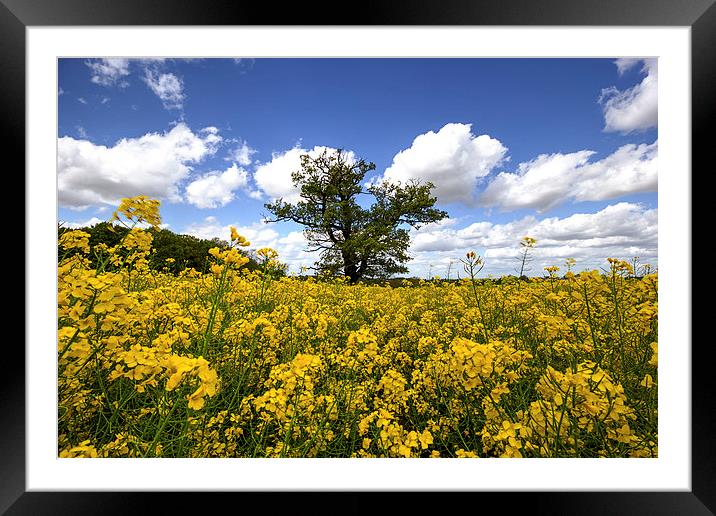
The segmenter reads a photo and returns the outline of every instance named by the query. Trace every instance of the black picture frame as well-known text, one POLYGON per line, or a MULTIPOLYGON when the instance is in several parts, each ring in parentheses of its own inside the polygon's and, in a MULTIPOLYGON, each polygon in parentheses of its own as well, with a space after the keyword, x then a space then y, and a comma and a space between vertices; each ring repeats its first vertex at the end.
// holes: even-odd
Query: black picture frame
MULTIPOLYGON (((716 0, 452 0, 345 4, 295 3, 280 4, 218 0, 122 0, 0 0, 0 120, 6 153, 13 157, 14 170, 25 169, 25 28, 31 26, 136 25, 408 25, 665 26, 687 26, 691 28, 692 98, 692 170, 713 173, 708 129, 716 113, 716 0)), ((277 513, 279 504, 293 507, 300 512, 354 513, 377 510, 372 493, 358 492, 229 493, 44 492, 25 492, 25 353, 15 339, 5 339, 5 364, 0 392, 0 512, 8 515, 91 514, 131 514, 157 511, 152 505, 160 504, 162 513, 209 511, 216 502, 227 503, 233 512, 246 510, 256 502, 277 513)), ((691 492, 547 492, 411 493, 397 497, 404 513, 425 506, 428 494, 437 495, 444 510, 462 510, 467 501, 469 510, 482 511, 495 504, 499 512, 562 514, 701 515, 716 513, 716 446, 713 439, 716 404, 711 381, 710 339, 679 343, 691 347, 692 367, 692 476, 691 492)), ((25 225, 23 239, 29 238, 31 229, 25 225)), ((683 278, 691 284, 691 276, 683 278)))

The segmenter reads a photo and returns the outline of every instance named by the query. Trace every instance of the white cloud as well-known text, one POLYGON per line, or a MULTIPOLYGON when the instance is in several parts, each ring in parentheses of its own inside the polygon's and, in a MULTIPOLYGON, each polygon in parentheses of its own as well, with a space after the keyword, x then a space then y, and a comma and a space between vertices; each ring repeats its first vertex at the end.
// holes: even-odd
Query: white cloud
POLYGON ((644 62, 641 72, 647 74, 641 82, 633 87, 622 91, 613 86, 602 90, 598 101, 603 106, 605 122, 605 131, 627 133, 646 129, 657 126, 658 120, 658 66, 656 58, 644 59, 625 58, 616 60, 615 64, 620 75, 640 62, 644 62))
POLYGON ((83 126, 78 126, 80 125, 76 126, 77 133, 81 139, 85 140, 89 138, 88 134, 84 128, 83 126))
POLYGON ((482 275, 516 274, 519 240, 527 235, 537 238, 537 245, 534 249, 530 275, 542 275, 544 267, 550 265, 562 266, 567 257, 576 258, 578 270, 593 269, 605 266, 607 257, 627 259, 637 255, 644 261, 656 266, 658 229, 656 209, 647 209, 640 205, 622 202, 605 208, 595 213, 579 213, 563 218, 553 217, 539 220, 531 215, 502 225, 489 222, 476 222, 461 228, 442 222, 424 226, 418 230, 411 230, 411 242, 410 253, 414 258, 409 264, 411 274, 424 277, 433 263, 433 273, 444 277, 450 260, 454 262, 452 278, 456 277, 458 261, 467 252, 472 250, 482 254, 486 264, 482 275), (442 270, 435 270, 436 264, 441 264, 442 270))
POLYGON ((590 163, 589 159, 596 153, 588 150, 567 154, 544 154, 531 161, 520 164, 516 173, 502 172, 495 177, 478 197, 478 204, 489 207, 496 206, 505 211, 521 208, 535 208, 539 213, 572 199, 576 201, 592 201, 612 199, 625 194, 656 191, 658 181, 658 141, 651 144, 624 145, 604 159, 590 163))
MULTIPOLYGON (((144 57, 142 58, 138 58, 134 60, 140 63, 164 63, 168 61, 174 61, 170 58, 158 57, 144 57)), ((185 59, 184 61, 188 62, 197 61, 201 61, 201 59, 185 59)))
POLYGON ((83 222, 73 222, 61 221, 60 225, 65 228, 72 229, 77 229, 87 227, 91 227, 99 223, 104 222, 103 220, 96 217, 93 217, 83 222))
POLYGON ((181 79, 172 73, 162 73, 145 67, 145 75, 143 80, 149 87, 160 99, 165 109, 182 109, 184 101, 186 97, 183 91, 183 83, 181 79))
POLYGON ((618 73, 621 76, 627 71, 643 61, 641 58, 619 58, 614 61, 614 63, 617 67, 618 73))
POLYGON ((213 126, 208 126, 201 129, 200 128, 200 132, 208 134, 217 134, 219 133, 219 129, 217 127, 213 126))
MULTIPOLYGON (((258 166, 254 173, 254 180, 261 191, 271 199, 283 198, 285 202, 294 203, 300 199, 300 188, 296 188, 293 184, 291 174, 301 168, 300 155, 307 154, 314 159, 324 151, 332 152, 337 149, 321 146, 316 146, 309 151, 300 147, 295 147, 283 153, 273 153, 271 161, 258 166)), ((356 158, 352 151, 346 151, 345 156, 348 163, 355 162, 356 158)))
POLYGON ((507 149, 501 142, 487 135, 476 136, 472 133, 470 124, 448 123, 437 132, 430 131, 415 138, 410 148, 401 151, 394 156, 392 164, 378 181, 399 182, 404 183, 412 179, 432 182, 435 187, 433 194, 437 197, 438 203, 458 203, 472 204, 479 179, 488 175, 491 170, 505 159, 507 149))
POLYGON ((234 226, 240 234, 248 239, 254 244, 260 236, 260 242, 272 241, 278 238, 278 233, 269 227, 263 228, 261 223, 256 223, 247 227, 234 224, 221 224, 215 216, 207 216, 203 221, 190 224, 184 229, 183 233, 204 239, 209 239, 218 238, 224 240, 229 241, 230 237, 230 226, 234 226))
POLYGON ((411 229, 411 249, 415 251, 421 251, 425 250, 432 251, 449 251, 455 248, 455 243, 452 237, 446 239, 445 236, 450 235, 454 235, 456 231, 449 229, 457 224, 458 220, 453 218, 446 218, 439 221, 421 226, 419 230, 411 229))
POLYGON ((293 273, 301 273, 304 267, 308 268, 313 266, 320 258, 320 253, 317 251, 307 251, 308 242, 302 231, 291 231, 285 236, 279 239, 274 248, 279 252, 279 260, 289 265, 289 271, 293 273))
POLYGON ((256 153, 256 150, 250 147, 246 141, 239 141, 236 147, 230 150, 228 154, 224 159, 227 161, 232 161, 238 163, 239 165, 246 166, 252 164, 252 155, 256 153))
POLYGON ((94 60, 86 61, 86 64, 90 69, 92 73, 91 77, 91 81, 96 84, 103 86, 113 86, 117 85, 124 88, 130 84, 122 78, 129 75, 129 60, 121 58, 106 58, 94 60))
POLYGON ((78 208, 90 205, 117 204, 121 198, 142 195, 174 201, 181 201, 177 184, 188 176, 192 165, 215 153, 221 138, 217 133, 209 132, 194 134, 185 123, 179 123, 166 133, 149 133, 137 138, 120 139, 113 147, 97 145, 89 141, 65 137, 58 139, 58 199, 61 206, 78 208))
POLYGON ((78 102, 79 102, 85 105, 89 103, 82 97, 78 97, 80 98, 77 98, 78 102))
POLYGON ((626 194, 657 191, 658 181, 658 140, 651 144, 629 144, 623 146, 606 158, 588 166, 581 172, 579 180, 573 185, 571 194, 577 201, 604 200, 615 198, 626 194))
POLYGON ((189 202, 199 208, 216 208, 224 206, 235 199, 234 191, 239 188, 247 187, 248 175, 244 169, 238 168, 235 163, 223 172, 219 171, 213 171, 203 175, 197 179, 188 184, 186 188, 186 197, 189 202))
POLYGON ((253 199, 257 200, 261 200, 263 199, 263 195, 260 190, 249 190, 251 191, 247 191, 248 196, 253 199))

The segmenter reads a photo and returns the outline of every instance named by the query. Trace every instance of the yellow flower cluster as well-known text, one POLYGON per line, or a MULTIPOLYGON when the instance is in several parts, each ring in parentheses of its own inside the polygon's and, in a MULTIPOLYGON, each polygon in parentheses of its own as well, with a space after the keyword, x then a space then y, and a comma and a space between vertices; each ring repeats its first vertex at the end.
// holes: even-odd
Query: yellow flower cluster
POLYGON ((122 222, 122 216, 134 225, 144 223, 157 228, 161 224, 161 219, 159 211, 160 205, 160 201, 141 195, 136 197, 122 199, 118 208, 113 214, 110 221, 115 221, 122 222))
MULTIPOLYGON (((425 281, 415 285, 350 285, 343 281, 271 276, 268 266, 251 272, 245 269, 247 240, 231 228, 231 246, 209 250, 210 271, 187 270, 176 276, 144 267, 151 252, 152 237, 140 227, 159 224, 158 204, 142 197, 123 201, 116 213, 134 226, 116 247, 90 246, 87 233, 65 230, 59 244, 67 252, 58 265, 58 457, 410 457, 414 458, 535 457, 654 457, 658 455, 657 411, 658 361, 658 275, 635 278, 625 261, 611 260, 608 271, 571 272, 559 277, 557 267, 548 267, 546 277, 520 281, 515 278, 425 281), (90 267, 89 254, 104 257, 97 268, 90 267)), ((274 249, 260 249, 256 254, 269 262, 277 258, 274 249)), ((474 272, 481 265, 476 255, 467 258, 474 272)))
POLYGON ((244 256, 236 249, 231 248, 223 251, 216 247, 214 247, 209 250, 209 254, 219 262, 222 262, 226 264, 233 265, 238 268, 249 262, 248 257, 244 256))
POLYGON ((244 237, 238 233, 235 227, 230 226, 230 239, 232 244, 237 245, 243 247, 247 247, 251 245, 249 241, 244 237))
POLYGON ((89 242, 90 234, 80 230, 66 231, 59 237, 59 246, 66 250, 79 249, 81 253, 88 254, 90 251, 89 242))

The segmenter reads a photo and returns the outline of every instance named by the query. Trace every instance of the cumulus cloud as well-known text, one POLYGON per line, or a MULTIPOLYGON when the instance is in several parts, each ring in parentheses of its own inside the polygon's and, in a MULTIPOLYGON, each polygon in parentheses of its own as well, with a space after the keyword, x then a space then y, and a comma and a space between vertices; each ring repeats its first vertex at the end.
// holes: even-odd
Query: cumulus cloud
POLYGON ((621 76, 630 69, 634 67, 643 61, 641 58, 620 58, 613 61, 617 68, 619 76, 621 76))
POLYGON ((186 188, 186 195, 187 201, 199 208, 216 208, 224 206, 235 199, 235 190, 246 187, 248 182, 248 174, 245 169, 239 168, 235 163, 224 171, 213 171, 205 174, 188 184, 186 188))
POLYGON ((150 68, 145 68, 145 75, 143 80, 149 87, 160 99, 165 109, 182 109, 185 98, 183 82, 180 78, 171 73, 162 73, 150 68))
POLYGON ((234 226, 239 234, 247 238, 251 244, 249 251, 267 247, 275 249, 279 254, 279 260, 289 265, 289 272, 300 273, 302 267, 309 267, 319 259, 318 253, 306 251, 307 241, 302 231, 290 231, 282 236, 276 229, 276 225, 272 223, 256 222, 248 225, 236 224, 221 224, 215 216, 209 216, 200 222, 191 224, 184 229, 183 233, 205 239, 219 238, 228 241, 230 234, 230 226, 234 226))
POLYGON ((105 87, 114 86, 125 87, 130 84, 123 78, 129 75, 129 59, 119 58, 104 58, 102 59, 88 60, 85 64, 91 69, 91 82, 105 87))
POLYGON ((289 265, 289 271, 293 273, 301 273, 304 268, 312 267, 320 258, 320 253, 317 251, 307 251, 308 242, 302 231, 292 231, 280 238, 275 245, 275 249, 278 251, 280 260, 289 265))
POLYGON ((615 64, 620 75, 637 64, 643 63, 641 71, 645 76, 639 84, 625 90, 620 90, 613 86, 603 89, 598 100, 603 107, 605 122, 604 131, 627 133, 646 129, 657 126, 658 120, 658 66, 656 58, 644 59, 625 58, 616 60, 615 64))
POLYGON ((568 257, 576 258, 579 270, 593 269, 605 266, 605 258, 612 257, 627 259, 637 256, 655 266, 657 257, 658 218, 656 209, 648 209, 638 204, 624 202, 608 206, 595 213, 578 213, 562 218, 555 217, 540 219, 530 215, 501 225, 483 221, 458 228, 455 223, 439 223, 426 225, 417 230, 411 230, 411 242, 410 253, 414 258, 409 265, 412 274, 425 275, 430 265, 443 267, 442 272, 432 271, 444 276, 447 264, 451 261, 455 264, 452 271, 457 271, 458 260, 471 250, 481 253, 486 263, 483 273, 495 275, 515 274, 516 261, 520 251, 519 242, 526 234, 537 239, 531 275, 542 275, 544 266, 553 265, 561 266, 568 257))
POLYGON ((232 161, 244 166, 250 165, 253 162, 252 157, 257 151, 249 146, 246 141, 239 141, 236 147, 230 150, 228 154, 224 159, 227 161, 232 161))
POLYGON ((414 251, 450 251, 456 248, 456 242, 453 236, 457 233, 450 228, 456 225, 459 220, 452 218, 446 218, 436 222, 424 225, 418 230, 415 229, 411 230, 411 249, 414 251), (450 235, 450 238, 443 237, 450 235))
POLYGON ((230 237, 230 226, 237 228, 238 233, 245 237, 252 243, 252 247, 268 245, 269 242, 274 242, 279 238, 279 234, 272 228, 268 225, 260 222, 247 226, 236 224, 221 224, 215 216, 207 216, 203 221, 191 224, 186 227, 182 233, 194 236, 198 238, 207 239, 217 238, 228 241, 230 237))
POLYGON ((214 128, 193 133, 185 123, 179 123, 166 133, 149 133, 137 138, 123 138, 110 147, 68 137, 58 138, 58 201, 61 206, 79 208, 91 205, 117 204, 121 198, 139 195, 145 195, 177 202, 181 200, 178 184, 189 175, 192 165, 215 153, 222 139, 214 128))
POLYGON ((542 212, 569 200, 582 201, 606 200, 633 193, 656 191, 658 180, 658 140, 651 144, 626 144, 602 160, 589 162, 595 152, 587 150, 566 154, 544 154, 531 161, 520 164, 516 173, 501 172, 487 186, 478 198, 478 204, 488 207, 497 207, 506 211, 521 208, 532 208, 542 212))
POLYGON ((487 135, 475 136, 471 130, 471 124, 448 123, 437 132, 430 131, 416 137, 410 148, 401 151, 394 156, 392 164, 378 180, 396 183, 404 183, 413 179, 432 182, 435 187, 433 194, 437 197, 438 203, 461 203, 470 204, 474 201, 475 190, 480 178, 487 176, 493 168, 505 160, 507 149, 501 142, 487 135))
POLYGON ((103 222, 103 220, 96 217, 92 217, 86 221, 80 222, 75 222, 61 221, 60 226, 65 228, 72 229, 77 229, 87 227, 91 227, 99 223, 103 222))
MULTIPOLYGON (((321 146, 316 146, 311 150, 307 150, 300 147, 295 147, 283 153, 273 153, 271 161, 258 165, 254 173, 254 180, 261 191, 271 199, 283 198, 285 202, 294 203, 300 199, 300 188, 295 187, 292 181, 291 174, 301 168, 300 156, 307 153, 311 158, 315 158, 325 151, 333 152, 337 149, 321 146)), ((355 162, 356 158, 352 150, 345 152, 347 162, 355 162)))

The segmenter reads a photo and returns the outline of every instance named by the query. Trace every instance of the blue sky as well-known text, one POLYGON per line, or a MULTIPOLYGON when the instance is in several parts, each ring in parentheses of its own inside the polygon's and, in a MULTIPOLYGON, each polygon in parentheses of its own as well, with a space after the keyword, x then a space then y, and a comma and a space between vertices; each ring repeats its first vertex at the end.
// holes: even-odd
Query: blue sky
POLYGON ((443 276, 470 249, 486 258, 484 273, 497 276, 514 272, 519 239, 527 233, 538 239, 531 275, 542 275, 544 265, 562 265, 567 257, 577 258, 577 270, 604 266, 606 257, 633 257, 657 266, 657 63, 651 59, 293 59, 153 59, 60 59, 58 65, 58 218, 67 225, 79 226, 107 219, 121 197, 143 193, 162 199, 162 220, 172 232, 227 238, 229 224, 238 227, 256 246, 274 246, 295 273, 316 259, 306 249, 300 226, 287 223, 263 224, 264 203, 276 197, 297 198, 289 179, 301 153, 319 152, 322 147, 345 149, 377 166, 369 181, 431 180, 440 206, 451 218, 412 232, 410 274, 425 277, 430 273, 443 276))

